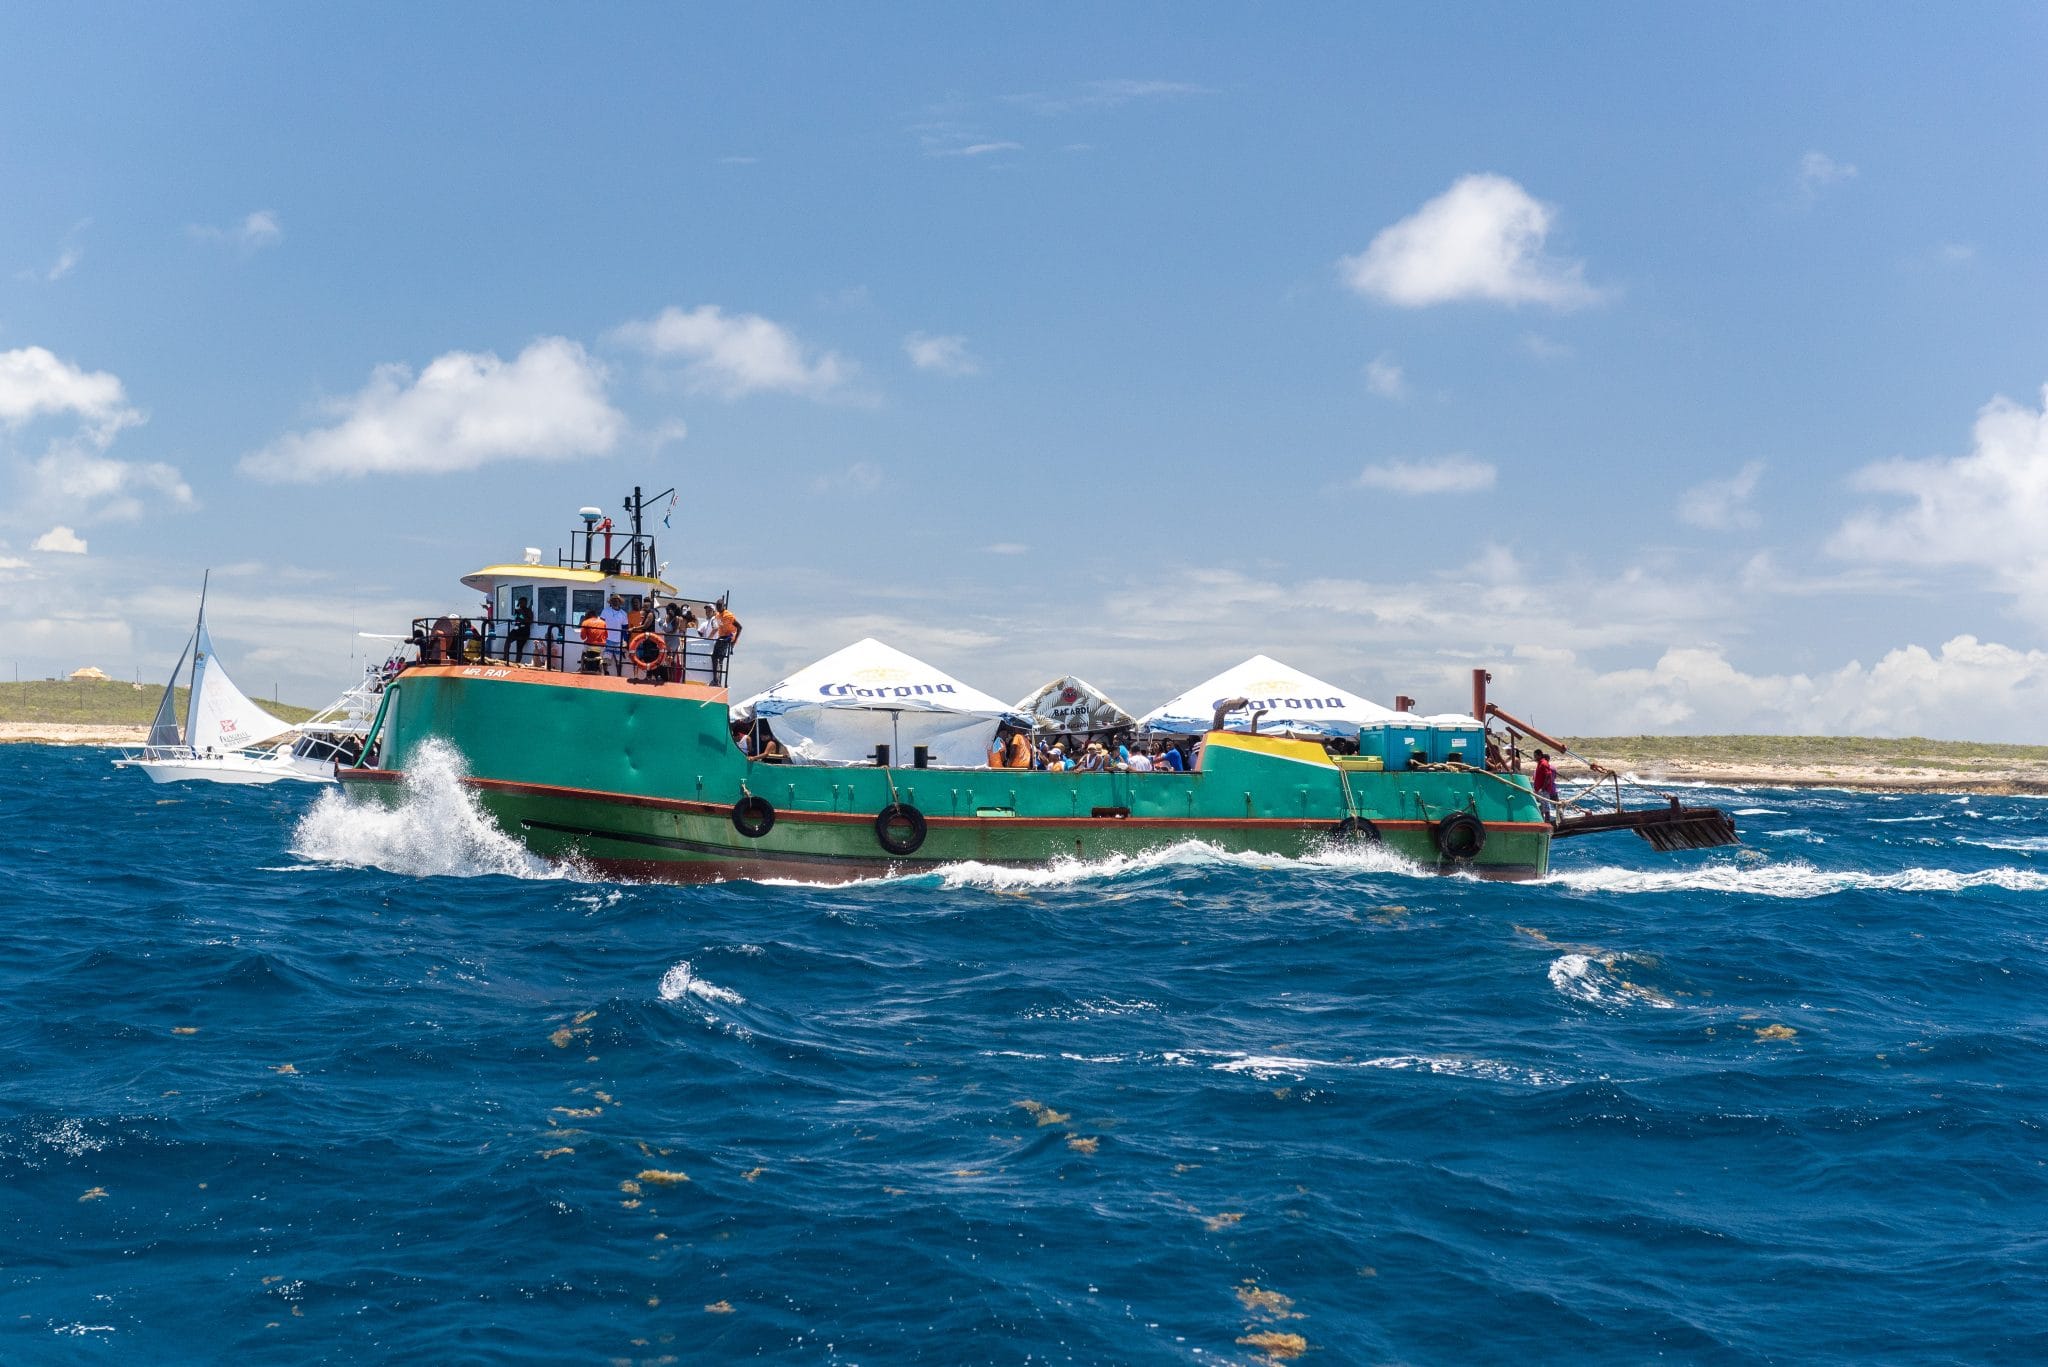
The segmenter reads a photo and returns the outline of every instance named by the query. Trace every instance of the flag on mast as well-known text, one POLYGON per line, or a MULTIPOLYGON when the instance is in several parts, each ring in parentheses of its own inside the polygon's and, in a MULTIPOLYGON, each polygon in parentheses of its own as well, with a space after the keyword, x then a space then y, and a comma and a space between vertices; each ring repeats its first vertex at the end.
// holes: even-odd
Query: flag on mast
POLYGON ((668 506, 664 513, 663 524, 665 529, 670 528, 670 520, 677 502, 678 494, 672 491, 669 499, 668 506))

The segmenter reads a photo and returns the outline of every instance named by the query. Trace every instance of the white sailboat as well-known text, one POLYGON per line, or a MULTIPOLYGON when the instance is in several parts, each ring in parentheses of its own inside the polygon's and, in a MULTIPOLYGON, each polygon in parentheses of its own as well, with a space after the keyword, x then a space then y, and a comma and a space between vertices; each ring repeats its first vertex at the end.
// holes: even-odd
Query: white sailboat
POLYGON ((367 729, 368 714, 358 696, 371 686, 367 680, 310 721, 296 726, 266 712, 235 685, 216 655, 205 623, 205 583, 195 630, 170 677, 143 748, 115 761, 116 766, 140 768, 155 782, 200 781, 236 784, 266 784, 279 781, 332 782, 334 760, 348 750, 349 738, 367 729), (177 681, 188 654, 192 660, 185 722, 181 729, 176 713, 177 681), (295 745, 258 748, 294 732, 302 733, 295 745))

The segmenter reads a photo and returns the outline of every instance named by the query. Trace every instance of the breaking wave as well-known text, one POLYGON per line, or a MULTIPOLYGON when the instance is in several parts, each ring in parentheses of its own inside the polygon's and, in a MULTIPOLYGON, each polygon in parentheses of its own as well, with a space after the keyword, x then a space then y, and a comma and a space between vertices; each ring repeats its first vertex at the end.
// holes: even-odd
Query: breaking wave
POLYGON ((2048 890, 2048 875, 2028 869, 1997 868, 1966 872, 1937 868, 1909 868, 1890 873, 1873 873, 1842 869, 1821 869, 1802 861, 1768 864, 1716 864, 1687 869, 1643 870, 1609 867, 1552 872, 1545 882, 1579 892, 1633 894, 1687 892, 1710 892, 1790 899, 1823 897, 1851 891, 1887 891, 1911 893, 1954 893, 1981 887, 2023 892, 2048 890))
POLYGON ((497 828, 462 780, 467 770, 459 751, 441 740, 428 740, 412 753, 395 805, 356 799, 335 791, 325 792, 296 825, 290 849, 300 858, 321 863, 373 868, 414 877, 499 875, 527 879, 549 879, 579 876, 573 865, 549 863, 497 828))
POLYGON ((691 963, 685 960, 672 965, 663 975, 658 990, 662 1000, 670 1002, 680 1001, 693 997, 705 1002, 731 1006, 745 1005, 745 999, 742 995, 697 976, 691 963))
POLYGON ((1572 1079, 1561 1073, 1478 1056, 1458 1054, 1401 1054, 1361 1059, 1327 1060, 1288 1055, 1226 1051, 1214 1054, 1184 1051, 1168 1051, 1161 1056, 1161 1063, 1183 1067, 1206 1066, 1209 1070, 1267 1080, 1289 1077, 1303 1080, 1318 1073, 1351 1070, 1409 1071, 1534 1087, 1566 1086, 1572 1079))
POLYGON ((1560 956, 1550 964, 1546 974, 1552 986, 1564 996, 1580 1002, 1609 1008, 1634 1004, 1646 1005, 1658 1009, 1674 1009, 1677 1004, 1670 996, 1654 987, 1636 982, 1632 976, 1657 967, 1653 961, 1632 954, 1572 952, 1560 956))
POLYGON ((1327 847, 1298 858, 1270 854, 1227 851, 1207 842, 1188 840, 1147 852, 1090 859, 1064 858, 1046 865, 1019 867, 966 862, 909 877, 934 881, 945 888, 978 888, 1002 891, 1059 887, 1125 878, 1153 871, 1184 868, 1311 869, 1435 878, 1438 873, 1377 845, 1327 847))
POLYGON ((1965 837, 1959 838, 1959 843, 1990 849, 2014 852, 2033 853, 2048 852, 2048 836, 2034 836, 2009 839, 1978 840, 1965 837))

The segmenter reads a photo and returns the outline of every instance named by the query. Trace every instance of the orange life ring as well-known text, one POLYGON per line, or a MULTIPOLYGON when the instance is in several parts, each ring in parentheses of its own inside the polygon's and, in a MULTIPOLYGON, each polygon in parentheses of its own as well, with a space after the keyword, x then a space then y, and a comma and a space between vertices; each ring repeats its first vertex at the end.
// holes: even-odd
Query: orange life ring
POLYGON ((649 671, 660 668, 667 662, 667 652, 661 637, 649 632, 642 632, 629 643, 628 652, 634 663, 649 671), (651 655, 645 650, 651 645, 651 655))

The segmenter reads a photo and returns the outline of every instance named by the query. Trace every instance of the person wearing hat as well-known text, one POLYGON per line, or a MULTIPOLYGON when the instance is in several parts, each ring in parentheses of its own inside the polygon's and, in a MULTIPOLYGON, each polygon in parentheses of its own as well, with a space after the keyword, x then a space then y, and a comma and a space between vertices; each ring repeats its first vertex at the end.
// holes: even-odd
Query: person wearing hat
POLYGON ((1532 778, 1532 790, 1536 796, 1545 821, 1556 824, 1556 809, 1554 805, 1558 799, 1556 772, 1546 751, 1539 749, 1534 752, 1534 766, 1532 778))

